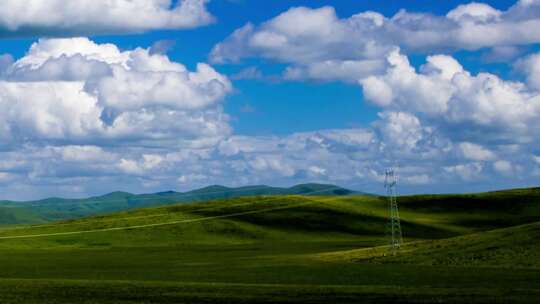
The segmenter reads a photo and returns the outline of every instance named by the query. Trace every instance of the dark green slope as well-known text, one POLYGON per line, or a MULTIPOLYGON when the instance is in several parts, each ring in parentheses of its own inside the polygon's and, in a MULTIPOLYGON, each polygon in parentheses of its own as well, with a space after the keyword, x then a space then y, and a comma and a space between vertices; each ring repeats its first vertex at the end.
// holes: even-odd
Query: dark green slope
POLYGON ((328 261, 348 260, 352 262, 391 263, 439 266, 470 266, 516 268, 540 268, 540 245, 537 241, 540 237, 540 222, 528 224, 465 235, 452 238, 405 243, 397 256, 389 255, 389 250, 387 246, 383 246, 346 251, 319 254, 314 257, 328 261))
POLYGON ((433 195, 427 195, 405 196, 399 198, 400 209, 407 213, 418 214, 425 214, 428 222, 430 218, 446 218, 458 225, 464 227, 469 227, 475 230, 485 230, 518 225, 525 223, 540 221, 540 188, 530 188, 526 189, 517 189, 471 194, 433 195))
POLYGON ((454 210, 466 209, 483 211, 487 209, 494 210, 496 209, 502 211, 512 213, 516 211, 519 212, 524 208, 531 208, 531 210, 540 210, 540 188, 526 188, 522 189, 517 189, 505 190, 481 193, 465 194, 431 195, 422 195, 406 196, 400 197, 400 203, 406 205, 407 207, 422 210, 428 210, 432 212, 445 211, 453 209, 454 210))
POLYGON ((3 225, 29 224, 36 223, 45 222, 46 220, 40 214, 33 210, 29 208, 2 207, 0 207, 0 223, 3 225))

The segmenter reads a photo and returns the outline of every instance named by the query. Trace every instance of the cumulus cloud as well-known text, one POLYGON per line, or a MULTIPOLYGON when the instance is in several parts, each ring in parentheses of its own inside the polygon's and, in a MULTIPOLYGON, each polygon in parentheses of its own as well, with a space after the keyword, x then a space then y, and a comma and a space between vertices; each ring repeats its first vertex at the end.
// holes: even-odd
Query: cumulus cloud
POLYGON ((512 174, 513 170, 513 166, 512 165, 509 161, 503 160, 499 160, 494 163, 493 166, 496 171, 504 175, 507 175, 512 174))
POLYGON ((472 160, 481 161, 483 161, 492 160, 496 158, 495 154, 491 151, 479 145, 473 143, 465 142, 464 142, 459 145, 459 147, 465 158, 472 160))
POLYGON ((190 71, 182 64, 170 61, 166 55, 152 54, 146 49, 122 51, 112 44, 97 44, 85 38, 65 39, 43 39, 35 43, 26 55, 7 68, 4 80, 0 80, 0 106, 3 110, 0 114, 0 136, 3 140, 3 145, 22 144, 28 141, 87 144, 106 141, 110 144, 124 144, 128 142, 156 142, 163 141, 169 144, 198 144, 227 135, 229 131, 228 119, 220 104, 224 96, 233 89, 227 77, 220 74, 207 64, 200 63, 195 71, 190 71))
POLYGON ((29 0, 25 1, 13 0, 4 0, 0 9, 0 35, 5 37, 22 36, 72 36, 106 34, 133 33, 161 29, 180 29, 197 27, 211 23, 214 19, 206 9, 206 3, 210 0, 181 0, 173 7, 173 0, 114 0, 110 1, 100 0, 82 0, 66 2, 61 0, 29 0))
POLYGON ((52 147, 61 154, 61 158, 65 161, 72 162, 88 162, 95 161, 93 162, 104 161, 109 160, 114 158, 114 155, 110 153, 103 150, 103 148, 96 146, 83 146, 67 145, 69 146, 57 147, 52 147))
POLYGON ((0 55, 0 75, 2 75, 6 72, 7 68, 11 66, 13 64, 14 58, 9 54, 4 54, 0 55))
POLYGON ((380 106, 400 105, 397 107, 414 111, 421 110, 430 113, 437 113, 445 111, 447 106, 446 101, 452 93, 452 89, 445 80, 451 78, 453 73, 459 72, 461 67, 456 61, 450 58, 442 56, 429 57, 424 68, 426 75, 422 74, 417 74, 414 68, 410 65, 406 56, 402 55, 397 50, 390 53, 387 58, 389 68, 383 77, 377 76, 370 76, 359 81, 364 89, 364 93, 367 99, 380 106))
POLYGON ((523 53, 525 48, 524 47, 508 46, 496 46, 483 53, 481 57, 482 60, 489 63, 504 63, 513 61, 517 57, 523 53))
POLYGON ((385 68, 384 61, 375 59, 373 60, 325 60, 320 62, 316 62, 303 66, 295 66, 287 67, 283 74, 283 78, 287 80, 297 80, 310 79, 320 81, 340 81, 353 83, 358 79, 365 77, 367 75, 377 74, 385 68))
POLYGON ((247 80, 245 79, 254 80, 260 80, 264 79, 265 76, 263 74, 261 70, 256 67, 252 66, 253 67, 248 67, 243 69, 236 73, 231 76, 231 79, 236 80, 247 80))
POLYGON ((501 11, 495 9, 487 4, 473 2, 468 4, 460 5, 454 9, 447 13, 446 17, 451 20, 462 23, 467 22, 481 22, 483 23, 497 21, 499 20, 502 13, 501 11))
POLYGON ((381 120, 375 123, 376 127, 380 134, 381 139, 389 146, 394 146, 399 152, 410 151, 418 146, 418 143, 423 137, 424 130, 419 119, 415 116, 409 113, 401 112, 387 112, 380 114, 381 120))
POLYGON ((337 17, 334 8, 328 7, 317 9, 298 7, 290 10, 258 26, 249 23, 232 34, 224 41, 215 46, 210 56, 212 62, 220 63, 231 62, 237 62, 243 58, 258 56, 292 64, 285 73, 285 78, 292 79, 298 79, 311 78, 319 80, 348 80, 377 71, 384 67, 384 62, 378 54, 387 52, 390 48, 366 36, 358 35, 355 29, 364 27, 373 28, 380 26, 383 16, 375 13, 365 13, 356 15, 350 19, 342 20, 337 17))
POLYGON ((445 132, 454 140, 491 143, 496 142, 523 143, 535 141, 535 134, 540 128, 540 94, 535 87, 520 82, 506 81, 493 74, 481 73, 474 75, 467 71, 452 57, 445 55, 428 56, 426 64, 417 71, 409 62, 406 56, 396 50, 387 55, 388 67, 384 75, 372 76, 359 80, 367 100, 383 108, 402 111, 410 111, 428 121, 435 121, 438 131, 445 132))
POLYGON ((151 48, 150 49, 150 54, 165 54, 169 52, 174 46, 177 42, 174 40, 159 40, 152 44, 151 48))
POLYGON ((462 191, 464 181, 469 189, 482 189, 496 181, 518 180, 523 176, 532 176, 538 166, 536 157, 527 153, 526 147, 514 147, 492 146, 488 148, 470 143, 453 143, 441 134, 429 134, 430 127, 415 119, 412 114, 398 113, 387 113, 373 128, 357 129, 342 129, 297 133, 285 136, 245 136, 235 135, 222 139, 218 144, 183 148, 168 147, 67 145, 63 146, 45 146, 27 145, 15 151, 0 152, 0 171, 18 183, 4 183, 0 188, 13 190, 28 187, 35 190, 26 194, 44 196, 58 190, 57 185, 79 186, 73 190, 65 189, 74 195, 89 193, 100 193, 122 189, 137 192, 146 192, 201 187, 210 184, 222 184, 233 186, 260 184, 287 185, 309 181, 339 184, 366 191, 379 192, 383 191, 381 174, 387 166, 399 164, 401 192, 433 191, 462 191), (384 128, 393 130, 388 135, 396 138, 384 137, 384 128), (516 153, 525 157, 516 159, 516 153))
MULTIPOLYGON (((232 85, 227 77, 218 73, 209 65, 200 62, 194 70, 189 70, 182 63, 172 61, 164 54, 141 48, 121 51, 115 44, 98 44, 86 38, 42 39, 34 43, 24 57, 15 60, 7 55, 0 79, 0 189, 13 191, 15 199, 29 199, 52 195, 83 196, 122 189, 140 192, 141 187, 148 189, 176 189, 181 176, 200 176, 202 172, 219 175, 219 168, 210 170, 219 159, 210 159, 210 155, 218 155, 216 147, 231 134, 229 119, 222 106, 223 98, 232 91, 232 85)), ((198 179, 186 179, 192 183, 198 179)))
POLYGON ((444 171, 458 177, 463 181, 472 182, 477 181, 482 177, 482 173, 484 166, 480 163, 474 162, 472 163, 460 164, 456 165, 443 167, 444 171))
MULTIPOLYGON (((484 190, 495 182, 539 177, 540 87, 537 78, 538 55, 531 55, 516 63, 516 69, 524 73, 525 81, 509 81, 490 73, 471 73, 450 55, 429 55, 421 67, 412 66, 406 54, 444 49, 492 47, 493 53, 510 54, 535 35, 519 36, 519 29, 524 23, 534 27, 540 6, 536 1, 522 1, 506 11, 499 11, 485 4, 463 4, 442 17, 402 11, 390 18, 374 12, 364 12, 345 19, 338 18, 333 8, 294 8, 260 25, 246 25, 214 48, 212 61, 229 62, 257 56, 285 63, 283 78, 293 80, 341 81, 361 86, 365 99, 380 108, 379 118, 365 128, 314 131, 278 136, 243 136, 234 134, 222 106, 224 98, 233 91, 231 81, 207 64, 200 62, 193 71, 166 56, 167 45, 156 45, 148 49, 120 50, 115 44, 98 44, 86 38, 43 39, 33 44, 24 57, 15 60, 9 55, 0 57, 0 188, 5 193, 14 193, 32 198, 58 194, 59 189, 70 195, 96 194, 120 189, 141 192, 191 188, 213 184, 236 186, 251 184, 287 185, 309 181, 335 183, 366 191, 381 192, 384 168, 400 164, 400 184, 406 192, 461 191, 465 182, 469 190, 484 190), (482 35, 482 39, 474 40, 474 35, 482 35)), ((255 66, 235 74, 234 79, 268 79, 255 66)), ((196 4, 194 10, 204 6, 204 1, 183 1, 180 5, 196 4)), ((26 24, 10 30, 14 34, 30 29, 26 24)))
POLYGON ((215 46, 211 54, 211 59, 215 62, 237 61, 246 57, 260 55, 267 58, 287 62, 307 63, 331 57, 344 59, 354 54, 358 57, 377 57, 377 52, 381 50, 375 42, 369 43, 364 38, 359 41, 347 35, 354 34, 354 27, 357 25, 374 28, 378 27, 379 15, 363 14, 355 16, 349 20, 340 20, 336 15, 334 8, 328 7, 317 9, 298 7, 290 10, 258 26, 248 24, 237 30, 223 42, 215 46))
POLYGON ((540 53, 536 53, 528 56, 525 58, 519 60, 515 65, 516 68, 525 74, 527 81, 528 85, 536 90, 540 90, 540 53))
POLYGON ((443 51, 493 49, 484 56, 493 61, 512 58, 519 53, 519 46, 540 42, 540 34, 532 29, 540 26, 540 3, 536 1, 520 1, 505 11, 500 11, 487 4, 474 2, 456 7, 443 17, 425 13, 414 13, 403 10, 390 17, 371 11, 361 12, 347 18, 339 18, 333 7, 328 6, 320 8, 295 7, 259 25, 249 23, 238 29, 223 41, 215 46, 210 55, 211 60, 217 63, 238 62, 244 58, 259 57, 289 64, 284 74, 284 78, 297 80, 304 79, 331 81, 335 80, 353 82, 377 73, 385 69, 385 56, 397 46, 407 54, 412 53, 430 54, 443 51))

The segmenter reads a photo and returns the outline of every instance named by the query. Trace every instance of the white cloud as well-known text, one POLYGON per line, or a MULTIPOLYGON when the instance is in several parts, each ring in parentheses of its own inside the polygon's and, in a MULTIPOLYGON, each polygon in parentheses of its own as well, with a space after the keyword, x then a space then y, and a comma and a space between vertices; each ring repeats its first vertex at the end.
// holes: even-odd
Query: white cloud
POLYGON ((29 0, 25 1, 15 0, 4 0, 0 9, 0 35, 7 36, 70 36, 104 34, 134 33, 162 29, 180 29, 197 27, 211 23, 214 19, 206 9, 205 5, 208 0, 180 0, 176 6, 172 7, 173 0, 80 0, 67 2, 62 0, 29 0))
POLYGON ((465 181, 476 181, 481 177, 481 173, 483 169, 482 164, 478 163, 468 163, 466 164, 459 164, 457 165, 444 167, 443 169, 448 173, 454 174, 460 178, 465 181))
POLYGON ((0 135, 4 145, 23 143, 27 141, 87 144, 103 141, 113 144, 123 144, 127 142, 164 142, 168 145, 200 144, 217 140, 230 132, 227 115, 223 113, 220 103, 227 94, 232 91, 232 86, 227 77, 220 74, 207 64, 199 63, 196 71, 188 71, 184 65, 170 61, 167 56, 159 54, 151 55, 147 49, 121 51, 113 44, 97 44, 85 38, 66 39, 43 39, 33 45, 27 55, 17 61, 7 69, 5 80, 0 80, 0 106, 3 110, 0 114, 0 135))
POLYGON ((308 168, 308 172, 309 171, 315 176, 321 175, 325 175, 326 173, 326 169, 316 166, 311 166, 308 168))
POLYGON ((381 45, 370 37, 359 34, 355 30, 364 27, 377 27, 381 21, 382 15, 371 13, 358 14, 346 20, 341 20, 336 16, 334 8, 328 6, 317 9, 311 9, 302 7, 294 8, 256 27, 252 24, 248 24, 237 30, 223 42, 215 46, 211 54, 211 60, 218 63, 229 62, 235 62, 246 57, 258 56, 292 64, 287 70, 284 76, 289 79, 299 79, 310 78, 318 80, 337 80, 354 81, 358 77, 381 70, 384 66, 384 62, 378 54, 387 52, 390 48, 386 45, 381 45))
POLYGON ((14 60, 13 56, 9 54, 4 54, 0 55, 0 75, 3 76, 3 75, 9 67, 13 64, 14 60))
POLYGON ((359 81, 363 87, 363 91, 364 97, 368 100, 381 107, 389 107, 395 98, 392 87, 382 80, 374 76, 370 76, 359 81))
POLYGON ((60 140, 67 138, 77 139, 93 133, 102 129, 102 123, 99 119, 100 113, 93 98, 83 90, 83 84, 79 82, 10 82, 0 81, 0 106, 2 110, 0 114, 0 136, 3 140, 3 144, 7 144, 12 141, 24 141, 29 139, 60 140))
POLYGON ((107 63, 97 60, 89 59, 80 54, 75 54, 68 56, 64 54, 56 58, 50 58, 35 68, 29 65, 25 65, 20 61, 17 67, 11 66, 7 72, 7 76, 9 80, 25 81, 29 82, 34 81, 43 81, 47 80, 56 81, 83 81, 95 77, 102 77, 112 74, 111 67, 107 63))
POLYGON ((447 103, 454 90, 448 82, 455 73, 460 73, 461 66, 454 60, 449 57, 437 56, 428 57, 427 62, 423 69, 427 73, 423 74, 417 74, 414 68, 410 64, 406 56, 400 54, 398 50, 390 52, 387 59, 389 66, 388 70, 384 76, 371 76, 360 82, 364 90, 365 97, 380 106, 388 106, 392 104, 399 109, 411 111, 420 111, 434 114, 447 111, 447 103))
POLYGON ((39 39, 38 42, 32 44, 29 50, 24 57, 19 59, 15 64, 14 69, 20 69, 26 67, 33 69, 38 68, 46 63, 46 61, 59 58, 63 56, 70 57, 77 55, 83 56, 85 59, 94 60, 110 64, 125 64, 129 57, 129 53, 121 52, 116 45, 110 43, 98 44, 84 37, 76 37, 68 39, 39 39))
POLYGON ((301 63, 317 62, 323 59, 327 59, 331 56, 336 59, 344 59, 348 57, 379 57, 375 54, 380 50, 372 43, 366 43, 369 38, 352 39, 351 33, 356 38, 355 27, 377 27, 377 19, 370 14, 361 14, 342 21, 336 16, 334 8, 328 7, 313 9, 298 7, 283 13, 257 27, 249 24, 237 30, 222 43, 217 44, 210 57, 217 62, 235 61, 244 57, 258 55, 268 58, 286 62, 301 63), (358 56, 350 56, 351 52, 358 56))
POLYGON ((252 66, 253 67, 249 67, 245 68, 231 76, 231 79, 236 80, 245 80, 243 79, 260 80, 264 78, 264 77, 263 73, 256 67, 252 66))
POLYGON ((396 112, 389 112, 381 114, 382 124, 379 125, 379 129, 385 142, 390 145, 392 144, 399 148, 411 149, 417 146, 418 141, 422 138, 422 127, 420 122, 417 117, 408 113, 396 112))
POLYGON ((106 110, 121 111, 132 111, 149 105, 178 110, 189 110, 200 109, 211 105, 231 91, 231 85, 225 76, 219 74, 208 65, 199 63, 195 72, 158 70, 142 70, 137 66, 130 66, 130 70, 119 67, 114 67, 112 76, 103 78, 87 83, 87 90, 97 95, 99 103, 104 106, 106 110))
POLYGON ((360 81, 366 99, 381 107, 395 111, 410 111, 423 120, 435 121, 437 129, 458 140, 487 142, 504 141, 511 143, 531 142, 535 140, 535 134, 540 128, 540 93, 521 82, 504 81, 494 74, 482 73, 474 75, 464 69, 454 58, 445 55, 427 56, 427 63, 417 71, 409 62, 407 57, 394 50, 388 56, 389 66, 385 74, 378 76, 371 76, 360 81))
POLYGON ((520 60, 515 64, 516 68, 522 71, 526 76, 528 85, 536 90, 540 90, 540 53, 536 53, 526 57, 520 60))
POLYGON ((157 154, 144 154, 143 157, 143 167, 146 169, 153 169, 159 166, 164 160, 165 159, 161 156, 157 154))
POLYGON ((207 180, 207 176, 200 174, 192 174, 188 175, 183 175, 181 176, 177 179, 180 184, 186 184, 191 185, 195 183, 201 182, 205 182, 203 181, 207 180))
POLYGON ((311 79, 321 81, 334 81, 353 82, 368 75, 375 74, 383 70, 385 67, 384 61, 378 60, 326 60, 319 62, 315 62, 305 66, 294 66, 286 68, 283 74, 283 78, 287 80, 296 80, 311 79))
POLYGON ((498 21, 502 13, 501 11, 495 9, 487 4, 473 2, 465 5, 460 5, 451 11, 447 13, 446 17, 457 22, 462 23, 466 22, 479 23, 479 22, 484 23, 489 22, 498 21))
POLYGON ((540 27, 540 3, 531 1, 520 1, 505 11, 500 11, 487 4, 473 3, 458 6, 443 16, 437 16, 425 13, 413 13, 402 10, 390 18, 379 13, 371 11, 362 12, 346 18, 339 18, 333 7, 328 6, 320 8, 295 7, 259 25, 247 24, 236 31, 223 41, 215 46, 210 56, 211 60, 218 63, 237 62, 244 58, 259 57, 289 64, 283 77, 290 80, 313 79, 313 80, 354 82, 379 72, 385 68, 387 54, 398 46, 405 53, 431 54, 435 52, 461 50, 477 50, 485 48, 493 48, 493 52, 485 56, 494 60, 515 56, 519 46, 540 42, 540 33, 531 29, 540 27))
POLYGON ((280 175, 287 177, 293 176, 296 172, 292 165, 288 163, 281 155, 263 155, 255 155, 248 163, 251 168, 256 171, 259 171, 261 175, 262 175, 274 172, 280 175))
POLYGON ((4 172, 0 172, 0 183, 4 183, 12 181, 12 179, 15 177, 12 174, 4 172))
POLYGON ((496 156, 493 152, 479 145, 472 143, 465 142, 459 144, 459 147, 465 158, 472 160, 479 161, 485 161, 492 160, 497 157, 496 156))
POLYGON ((144 173, 144 169, 140 167, 138 163, 136 161, 122 158, 118 164, 117 165, 118 169, 119 169, 125 173, 130 174, 136 174, 134 175, 142 174, 144 173))
POLYGON ((96 146, 66 146, 57 148, 62 155, 62 159, 66 161, 85 162, 98 161, 102 162, 114 158, 113 154, 105 151, 100 147, 96 146))
POLYGON ((433 182, 431 178, 426 174, 423 174, 419 175, 413 175, 405 177, 406 178, 402 180, 406 183, 407 183, 415 185, 427 185, 433 182))
POLYGON ((429 185, 429 191, 463 191, 463 181, 470 187, 477 185, 491 186, 495 182, 518 180, 525 176, 534 176, 537 165, 532 157, 520 159, 514 156, 523 154, 522 150, 496 146, 490 147, 490 152, 484 152, 486 148, 470 147, 470 154, 456 153, 456 149, 461 150, 460 145, 454 148, 444 135, 429 133, 430 126, 421 124, 412 114, 390 113, 384 114, 373 130, 367 129, 326 130, 298 133, 280 137, 232 136, 222 140, 217 145, 191 146, 180 148, 173 146, 150 147, 141 145, 127 146, 81 146, 77 145, 53 146, 26 145, 10 152, 0 152, 0 171, 5 172, 14 183, 7 182, 0 185, 0 189, 22 198, 34 198, 58 194, 58 185, 62 185, 62 195, 84 196, 122 189, 134 192, 148 192, 191 188, 215 184, 234 186, 259 184, 288 185, 310 181, 338 184, 361 190, 379 193, 383 191, 381 174, 387 166, 394 165, 393 160, 400 166, 400 193, 426 192, 429 185), (512 164, 511 173, 492 174, 506 168, 501 159, 512 164), (22 193, 18 187, 28 187, 22 193), (383 130, 394 130, 387 135, 383 130), (498 156, 498 160, 491 158, 492 154, 498 156))
POLYGON ((499 160, 495 162, 494 162, 493 166, 496 171, 502 174, 503 174, 507 175, 512 173, 513 172, 513 168, 512 164, 508 161, 504 160, 499 160))
POLYGON ((160 40, 153 43, 150 49, 150 54, 166 54, 175 46, 176 42, 175 40, 160 40))
POLYGON ((482 54, 481 59, 486 62, 491 63, 491 62, 504 63, 511 62, 522 53, 524 52, 524 47, 508 46, 496 46, 487 51, 482 54))

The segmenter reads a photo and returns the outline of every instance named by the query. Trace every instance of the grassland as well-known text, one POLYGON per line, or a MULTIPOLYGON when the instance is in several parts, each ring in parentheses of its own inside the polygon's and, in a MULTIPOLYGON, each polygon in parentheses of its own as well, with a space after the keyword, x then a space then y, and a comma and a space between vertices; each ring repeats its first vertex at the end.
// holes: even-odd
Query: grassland
POLYGON ((313 256, 328 261, 345 260, 356 262, 410 264, 421 265, 470 266, 478 266, 501 267, 512 269, 517 268, 540 268, 540 253, 535 243, 540 237, 540 222, 500 229, 445 239, 413 242, 405 243, 402 247, 399 255, 393 256, 388 254, 387 246, 382 246, 346 251, 342 251, 319 254, 313 256))
POLYGON ((49 224, 28 226, 8 226, 0 229, 0 303, 341 303, 377 303, 391 301, 395 303, 536 303, 540 293, 540 267, 535 241, 540 233, 540 192, 537 188, 475 195, 404 197, 400 199, 406 245, 398 256, 388 256, 385 246, 386 204, 383 198, 363 196, 326 197, 286 196, 248 197, 134 210, 49 224))

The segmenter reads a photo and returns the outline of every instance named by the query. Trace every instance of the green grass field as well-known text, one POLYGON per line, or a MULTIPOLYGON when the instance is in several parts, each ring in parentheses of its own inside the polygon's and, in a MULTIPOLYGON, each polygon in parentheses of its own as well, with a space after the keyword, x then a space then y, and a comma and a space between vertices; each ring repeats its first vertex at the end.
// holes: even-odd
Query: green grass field
POLYGON ((248 197, 134 210, 68 221, 31 226, 17 225, 0 227, 0 303, 325 303, 378 303, 382 302, 407 303, 537 303, 540 295, 540 265, 536 242, 540 233, 540 189, 525 189, 474 195, 420 196, 399 198, 405 244, 398 256, 389 256, 386 244, 387 205, 384 198, 364 196, 278 196, 248 197))

